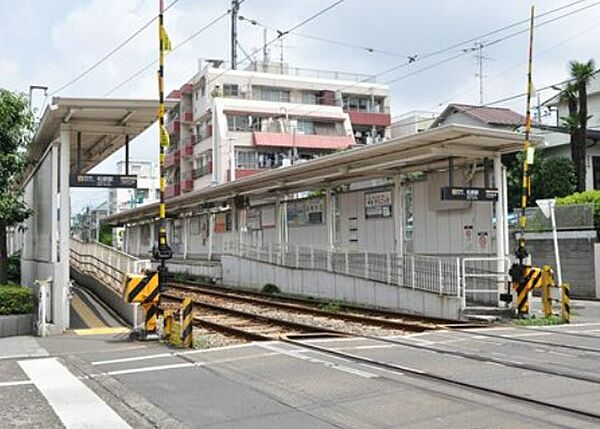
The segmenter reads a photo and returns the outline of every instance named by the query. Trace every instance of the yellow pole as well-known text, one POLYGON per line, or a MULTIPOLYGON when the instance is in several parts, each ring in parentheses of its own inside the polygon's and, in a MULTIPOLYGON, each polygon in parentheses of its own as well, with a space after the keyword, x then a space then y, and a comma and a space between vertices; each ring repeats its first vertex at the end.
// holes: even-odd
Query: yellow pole
MULTIPOLYGON (((518 242, 518 247, 515 252, 517 260, 511 268, 510 272, 512 280, 512 284, 518 296, 525 289, 526 277, 526 267, 525 263, 529 255, 525 247, 526 211, 527 201, 530 194, 531 186, 528 164, 528 156, 530 149, 531 119, 532 78, 533 58, 533 43, 535 7, 531 5, 530 31, 528 61, 527 88, 526 113, 525 134, 523 149, 523 169, 520 206, 521 210, 520 218, 519 222, 520 226, 520 234, 518 242)), ((523 311, 524 307, 517 305, 517 311, 520 316, 524 316, 523 311)))

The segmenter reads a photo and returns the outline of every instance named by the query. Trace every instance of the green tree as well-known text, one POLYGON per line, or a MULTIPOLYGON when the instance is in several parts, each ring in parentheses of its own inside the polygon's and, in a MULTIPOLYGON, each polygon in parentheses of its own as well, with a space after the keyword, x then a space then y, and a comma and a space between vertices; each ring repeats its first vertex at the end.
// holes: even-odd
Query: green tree
POLYGON ((596 72, 594 59, 586 62, 571 61, 569 64, 570 72, 573 82, 566 87, 562 94, 562 99, 567 102, 569 113, 569 117, 563 118, 563 123, 569 130, 571 137, 571 152, 576 174, 576 188, 579 193, 585 191, 586 184, 587 126, 589 118, 587 104, 587 87, 591 79, 596 72))
POLYGON ((29 143, 32 135, 34 120, 28 108, 27 99, 23 94, 19 94, 0 88, 0 284, 5 284, 7 280, 8 259, 7 250, 7 228, 22 222, 30 216, 32 212, 26 205, 22 198, 22 193, 19 189, 18 184, 26 164, 25 149, 29 143))
MULTIPOLYGON (((566 157, 553 157, 545 156, 541 151, 536 151, 534 159, 534 164, 530 167, 531 187, 531 195, 528 201, 528 206, 535 206, 535 200, 540 199, 555 198, 567 196, 574 192, 575 188, 575 171, 572 161, 566 157)), ((523 154, 519 153, 506 162, 508 172, 507 177, 509 210, 513 210, 520 207, 522 176, 523 154)))

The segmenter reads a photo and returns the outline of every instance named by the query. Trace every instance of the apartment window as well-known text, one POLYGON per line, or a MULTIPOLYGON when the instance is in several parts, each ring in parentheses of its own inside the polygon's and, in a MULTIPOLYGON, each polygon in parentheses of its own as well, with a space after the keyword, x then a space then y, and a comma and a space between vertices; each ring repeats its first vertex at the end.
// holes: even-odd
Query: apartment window
MULTIPOLYGON (((200 81, 200 92, 202 97, 204 97, 206 93, 206 82, 205 78, 202 78, 200 81)), ((196 92, 196 101, 198 98, 198 92, 196 92)))
POLYGON ((315 127, 315 123, 312 121, 303 119, 299 119, 297 122, 297 132, 300 134, 316 134, 315 127))
POLYGON ((236 164, 237 168, 246 169, 255 169, 257 166, 257 155, 255 151, 237 150, 236 153, 236 164))
POLYGON ((302 103, 305 104, 318 104, 318 98, 316 93, 314 92, 312 92, 306 91, 302 93, 302 103))
POLYGON ((231 116, 227 115, 228 131, 248 131, 250 126, 249 121, 249 116, 231 116))
POLYGON ((290 91, 285 89, 265 87, 261 87, 259 91, 260 95, 260 99, 264 101, 285 102, 290 102, 290 91))
POLYGON ((223 87, 223 92, 224 96, 229 97, 238 97, 239 95, 239 88, 237 84, 224 84, 223 87))

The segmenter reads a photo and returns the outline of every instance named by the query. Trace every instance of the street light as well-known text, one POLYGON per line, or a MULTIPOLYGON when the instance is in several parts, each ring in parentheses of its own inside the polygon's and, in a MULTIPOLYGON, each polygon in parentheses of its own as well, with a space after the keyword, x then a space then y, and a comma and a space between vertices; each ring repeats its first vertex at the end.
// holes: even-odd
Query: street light
POLYGON ((48 88, 47 86, 35 85, 30 85, 29 88, 28 106, 31 113, 32 112, 33 114, 32 107, 32 94, 34 90, 43 90, 44 92, 44 96, 47 96, 47 92, 48 88))

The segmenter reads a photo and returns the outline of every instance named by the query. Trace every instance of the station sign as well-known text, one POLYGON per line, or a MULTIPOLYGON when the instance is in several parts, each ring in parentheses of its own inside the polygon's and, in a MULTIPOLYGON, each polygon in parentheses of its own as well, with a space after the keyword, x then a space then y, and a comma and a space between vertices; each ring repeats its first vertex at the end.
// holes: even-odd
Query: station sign
POLYGON ((392 216, 392 191, 382 191, 380 192, 371 192, 365 193, 365 216, 367 219, 376 218, 387 218, 392 216))
POLYGON ((463 187, 443 187, 441 190, 441 196, 442 200, 459 201, 489 201, 491 202, 498 201, 498 188, 485 188, 463 187))
POLYGON ((137 175, 99 174, 75 174, 70 177, 70 187, 95 188, 130 188, 134 189, 137 188, 137 175))

